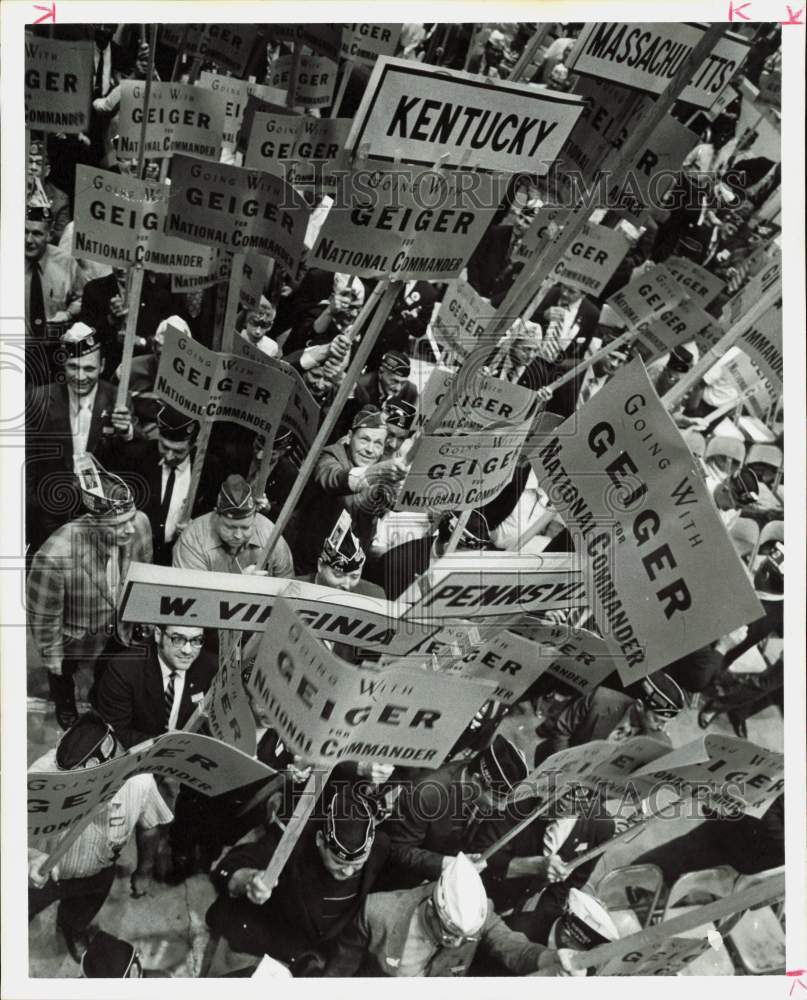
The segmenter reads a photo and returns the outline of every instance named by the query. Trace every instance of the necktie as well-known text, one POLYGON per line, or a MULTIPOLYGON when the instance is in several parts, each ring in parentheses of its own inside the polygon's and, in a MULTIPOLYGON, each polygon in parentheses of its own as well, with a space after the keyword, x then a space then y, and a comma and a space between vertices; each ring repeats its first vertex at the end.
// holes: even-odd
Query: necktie
POLYGON ((549 325, 543 341, 545 352, 545 360, 552 362, 556 361, 561 353, 562 347, 560 337, 563 325, 562 321, 552 320, 549 325))
POLYGON ((171 466, 168 476, 160 508, 160 525, 164 532, 167 519, 176 478, 176 469, 171 466))
POLYGON ((83 402, 79 402, 77 411, 76 422, 76 436, 74 446, 74 453, 79 454, 86 452, 91 420, 91 411, 89 406, 83 402))
POLYGON ((171 671, 170 674, 168 684, 165 691, 165 700, 166 726, 170 720, 174 700, 176 671, 171 671))
POLYGON ((105 51, 102 50, 98 52, 99 57, 94 80, 93 91, 93 98, 103 97, 103 72, 105 51))
POLYGON ((30 291, 28 317, 31 328, 34 337, 44 339, 46 332, 46 316, 40 266, 38 262, 33 262, 31 266, 30 279, 30 291))

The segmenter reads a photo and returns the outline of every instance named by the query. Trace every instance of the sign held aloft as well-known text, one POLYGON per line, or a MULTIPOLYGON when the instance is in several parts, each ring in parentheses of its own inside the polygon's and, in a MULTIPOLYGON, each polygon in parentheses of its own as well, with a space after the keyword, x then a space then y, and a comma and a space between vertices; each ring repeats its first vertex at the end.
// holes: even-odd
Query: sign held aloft
POLYGON ((487 80, 475 75, 383 56, 375 64, 348 141, 348 149, 355 150, 367 142, 371 159, 396 160, 429 166, 448 153, 447 166, 459 166, 467 156, 476 169, 514 173, 546 174, 582 111, 581 99, 521 84, 487 80))
POLYGON ((288 748, 314 764, 332 766, 340 760, 360 760, 432 768, 439 767, 459 736, 497 686, 491 681, 462 679, 409 668, 386 667, 381 671, 352 666, 330 652, 296 614, 285 600, 279 600, 273 613, 272 628, 266 628, 247 686, 288 748))
POLYGON ((89 130, 93 69, 94 42, 90 41, 62 41, 25 34, 24 92, 25 96, 25 128, 50 133, 78 134, 89 130))
MULTIPOLYGON (((188 84, 167 83, 152 83, 146 120, 145 145, 145 156, 150 159, 163 159, 177 153, 184 153, 206 160, 219 161, 225 118, 225 101, 222 94, 188 84)), ((142 81, 125 80, 120 83, 121 94, 117 156, 119 161, 130 160, 139 156, 145 86, 142 81)))

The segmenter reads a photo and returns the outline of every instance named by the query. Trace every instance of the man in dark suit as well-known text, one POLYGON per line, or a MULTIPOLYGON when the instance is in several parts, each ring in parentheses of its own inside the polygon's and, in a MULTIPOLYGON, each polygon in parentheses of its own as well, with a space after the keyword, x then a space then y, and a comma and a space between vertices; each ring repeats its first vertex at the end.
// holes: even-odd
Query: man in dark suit
POLYGON ((209 926, 224 937, 233 950, 251 955, 268 954, 289 965, 297 976, 305 974, 300 961, 313 959, 321 967, 329 956, 339 935, 358 914, 368 894, 374 890, 379 876, 388 861, 390 846, 384 832, 376 833, 372 812, 362 799, 345 790, 335 794, 323 818, 308 822, 274 888, 266 885, 262 877, 279 841, 276 833, 256 842, 235 847, 224 858, 212 875, 221 895, 206 914, 209 926))
MULTIPOLYGON (((530 320, 541 324, 543 335, 541 355, 530 364, 518 380, 518 384, 536 389, 549 384, 582 361, 597 330, 600 310, 582 293, 561 282, 554 286, 539 304, 530 320)), ((573 380, 556 391, 546 405, 546 409, 568 418, 575 411, 580 390, 585 373, 581 373, 573 380)))
POLYGON ((190 485, 198 423, 164 404, 157 414, 157 440, 134 439, 130 442, 122 442, 115 447, 112 470, 121 475, 133 491, 138 507, 146 513, 152 529, 155 565, 171 566, 173 543, 189 520, 212 510, 215 504, 215 493, 211 492, 212 485, 223 480, 223 472, 216 457, 210 454, 206 458, 204 471, 191 514, 185 513, 185 503, 190 485))
POLYGON ((418 390, 415 384, 409 380, 411 365, 409 356, 402 351, 390 350, 383 355, 380 366, 377 371, 367 371, 358 377, 353 394, 353 399, 348 401, 341 417, 338 436, 347 432, 354 416, 359 410, 368 405, 383 408, 388 401, 401 399, 407 406, 416 407, 418 399, 418 390))
POLYGON ((135 434, 129 410, 115 408, 116 396, 114 387, 100 378, 103 362, 101 346, 95 331, 82 322, 73 324, 61 339, 61 347, 66 356, 64 364, 64 381, 48 383, 29 392, 26 399, 26 532, 30 552, 35 551, 47 537, 78 512, 80 501, 73 472, 75 455, 88 451, 106 465, 107 435, 131 440, 135 434))
MULTIPOLYGON (((85 285, 82 297, 81 319, 96 330, 103 346, 105 355, 104 378, 110 378, 120 363, 122 355, 122 337, 125 330, 129 308, 134 306, 127 301, 128 268, 113 268, 111 274, 92 280, 85 285)), ((171 294, 157 282, 156 276, 151 272, 145 271, 137 324, 135 352, 140 354, 148 353, 150 343, 160 323, 176 312, 176 305, 171 294)))
POLYGON ((636 735, 649 734, 664 740, 663 727, 685 707, 686 700, 682 687, 665 671, 658 671, 632 685, 624 692, 601 686, 589 694, 575 699, 568 703, 553 721, 552 730, 547 739, 536 747, 534 762, 535 767, 553 754, 570 747, 579 746, 594 740, 610 740, 615 743, 624 741, 636 735))
POLYGON ((217 665, 213 657, 202 651, 204 632, 201 628, 172 626, 154 627, 154 641, 141 648, 140 656, 131 650, 110 659, 98 682, 95 697, 96 709, 114 728, 122 744, 127 748, 168 731, 181 729, 201 702, 216 672, 217 665))

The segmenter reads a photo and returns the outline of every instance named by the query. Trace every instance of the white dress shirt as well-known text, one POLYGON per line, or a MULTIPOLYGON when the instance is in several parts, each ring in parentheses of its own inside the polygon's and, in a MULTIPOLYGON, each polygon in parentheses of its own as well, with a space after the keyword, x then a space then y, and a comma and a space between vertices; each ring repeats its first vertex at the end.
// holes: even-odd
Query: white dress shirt
POLYGON ((111 83, 111 44, 108 44, 102 52, 95 45, 94 49, 93 60, 93 83, 98 66, 99 59, 103 59, 102 80, 101 93, 103 97, 109 92, 111 83))
MULTIPOLYGON (((170 503, 166 518, 164 538, 167 543, 175 537, 178 524, 185 500, 187 497, 191 480, 191 465, 190 454, 176 467, 176 475, 170 503)), ((164 497, 170 470, 163 462, 162 467, 161 490, 160 497, 164 497)))
POLYGON ((94 404, 97 392, 97 384, 89 393, 83 396, 77 396, 72 389, 68 388, 71 433, 73 440, 73 455, 77 456, 86 452, 94 404))
MULTIPOLYGON (((173 704, 169 718, 167 727, 169 731, 177 729, 177 720, 185 682, 185 671, 176 671, 174 679, 174 695, 173 704)), ((171 672, 171 668, 167 667, 158 654, 158 661, 162 672, 163 690, 164 696, 167 689, 171 672)))

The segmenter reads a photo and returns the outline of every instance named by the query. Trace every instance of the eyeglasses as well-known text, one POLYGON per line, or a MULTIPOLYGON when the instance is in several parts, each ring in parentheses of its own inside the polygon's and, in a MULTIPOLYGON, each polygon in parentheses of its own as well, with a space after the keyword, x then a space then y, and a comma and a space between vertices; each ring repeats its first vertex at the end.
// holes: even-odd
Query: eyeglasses
POLYGON ((437 935, 441 943, 448 947, 457 947, 464 943, 478 942, 480 938, 480 934, 472 935, 465 934, 456 928, 448 926, 439 912, 432 898, 427 898, 427 909, 431 912, 433 919, 433 925, 437 935))
POLYGON ((194 649, 199 650, 203 647, 204 641, 204 636, 191 638, 175 634, 170 634, 166 632, 164 634, 169 640, 173 649, 182 649, 187 643, 194 649))

